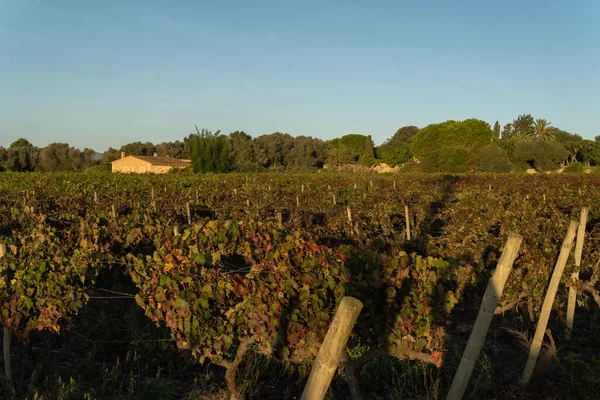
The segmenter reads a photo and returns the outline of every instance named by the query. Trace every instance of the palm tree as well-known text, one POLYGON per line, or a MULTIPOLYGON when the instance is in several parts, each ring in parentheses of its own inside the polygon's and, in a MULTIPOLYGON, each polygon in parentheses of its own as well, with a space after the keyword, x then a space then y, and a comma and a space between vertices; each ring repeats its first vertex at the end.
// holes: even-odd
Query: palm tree
POLYGON ((549 122, 544 119, 536 119, 533 124, 533 135, 536 140, 546 141, 550 141, 555 140, 555 136, 554 129, 549 122))

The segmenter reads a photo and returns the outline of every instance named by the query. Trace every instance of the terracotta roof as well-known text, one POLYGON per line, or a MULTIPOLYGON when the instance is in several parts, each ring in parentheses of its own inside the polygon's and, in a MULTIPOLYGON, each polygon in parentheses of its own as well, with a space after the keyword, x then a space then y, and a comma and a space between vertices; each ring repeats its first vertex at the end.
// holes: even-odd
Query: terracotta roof
MULTIPOLYGON (((129 156, 124 159, 131 157, 138 159, 143 161, 148 162, 152 165, 159 166, 186 167, 191 165, 191 160, 186 160, 173 158, 169 157, 153 156, 144 156, 132 155, 134 156, 129 156)), ((123 159, 119 159, 115 161, 125 160, 123 159)))

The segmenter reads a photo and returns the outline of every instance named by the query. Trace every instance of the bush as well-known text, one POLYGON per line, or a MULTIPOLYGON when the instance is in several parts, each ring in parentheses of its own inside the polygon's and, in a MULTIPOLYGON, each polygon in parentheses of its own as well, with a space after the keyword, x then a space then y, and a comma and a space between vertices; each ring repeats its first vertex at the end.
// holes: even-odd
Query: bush
POLYGON ((529 168, 533 168, 540 172, 558 169, 562 161, 568 156, 568 152, 559 144, 555 142, 550 142, 540 141, 536 142, 528 141, 519 141, 515 143, 512 162, 519 169, 525 170, 529 168))
POLYGON ((564 169, 563 173, 584 173, 584 171, 585 169, 583 164, 579 162, 575 162, 570 164, 564 169))
POLYGON ((425 172, 441 172, 456 173, 465 172, 469 170, 471 166, 471 151, 465 147, 459 146, 454 147, 449 147, 439 150, 431 152, 425 155, 421 163, 421 170, 425 172))
POLYGON ((478 170, 485 172, 498 172, 503 173, 510 172, 514 167, 510 160, 506 151, 496 145, 490 145, 481 149, 478 154, 478 170))

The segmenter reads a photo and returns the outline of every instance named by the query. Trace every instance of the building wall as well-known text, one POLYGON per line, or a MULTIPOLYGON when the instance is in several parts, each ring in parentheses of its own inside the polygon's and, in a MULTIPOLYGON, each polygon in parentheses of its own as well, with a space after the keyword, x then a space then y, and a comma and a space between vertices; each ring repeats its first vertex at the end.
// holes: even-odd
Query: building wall
POLYGON ((160 166, 155 165, 151 165, 150 163, 130 156, 122 159, 117 160, 112 163, 112 172, 131 173, 154 173, 161 174, 169 172, 173 168, 186 168, 184 167, 160 166))
POLYGON ((131 157, 127 157, 122 159, 117 160, 112 163, 112 171, 115 172, 134 173, 138 173, 149 172, 151 165, 150 163, 131 157))

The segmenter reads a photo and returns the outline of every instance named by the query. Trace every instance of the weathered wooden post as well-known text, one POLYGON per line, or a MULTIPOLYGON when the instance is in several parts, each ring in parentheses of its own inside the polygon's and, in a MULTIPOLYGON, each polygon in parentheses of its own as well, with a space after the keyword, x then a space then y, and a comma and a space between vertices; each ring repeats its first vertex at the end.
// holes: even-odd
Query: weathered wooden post
POLYGON ((300 206, 299 197, 300 196, 296 196, 296 202, 298 208, 300 206))
POLYGON ((352 216, 350 207, 348 205, 347 210, 347 216, 349 224, 352 225, 352 216))
MULTIPOLYGON (((12 363, 11 340, 11 332, 8 327, 4 326, 3 329, 3 348, 4 366, 5 376, 7 381, 9 385, 12 385, 12 363)), ((6 256, 6 246, 4 243, 0 243, 0 259, 6 256)))
POLYGON ((496 307, 501 296, 506 282, 518 253, 519 248, 522 242, 522 236, 515 233, 511 232, 506 243, 493 276, 488 283, 476 320, 458 369, 455 375, 448 395, 446 400, 460 400, 463 396, 473 370, 486 337, 496 307))
POLYGON ((97 192, 94 192, 94 201, 97 205, 98 202, 98 199, 97 192))
POLYGON ((155 198, 154 193, 154 188, 151 188, 151 199, 153 202, 155 198))
POLYGON ((278 211, 277 214, 277 219, 278 229, 283 229, 282 215, 281 211, 278 211))
POLYGON ((187 215, 188 225, 191 225, 192 222, 191 217, 191 213, 190 204, 188 201, 186 204, 186 211, 187 215))
POLYGON ((542 309, 531 346, 526 365, 523 372, 520 383, 523 385, 527 385, 531 379, 540 351, 545 333, 551 310, 565 266, 572 248, 578 224, 576 221, 571 221, 552 275, 542 307, 542 309))
POLYGON ((300 400, 321 400, 324 398, 328 388, 335 373, 341 357, 343 353, 352 330, 363 307, 362 302, 352 297, 344 297, 341 301, 324 340, 320 348, 309 377, 300 400))
POLYGON ((115 204, 111 205, 111 211, 113 219, 116 219, 117 214, 116 213, 116 209, 114 205, 115 204))
POLYGON ((406 230, 406 234, 407 240, 411 240, 410 225, 410 221, 408 204, 404 206, 405 212, 406 230))
MULTIPOLYGON (((579 280, 579 269, 581 265, 582 251, 584 242, 585 232, 589 211, 588 208, 582 208, 580 215, 580 221, 578 227, 577 234, 574 257, 575 259, 575 266, 576 270, 571 275, 572 284, 576 284, 579 280)), ((569 290, 566 323, 566 339, 569 340, 571 336, 572 328, 573 330, 575 307, 576 309, 577 290, 575 286, 571 286, 569 290)))

